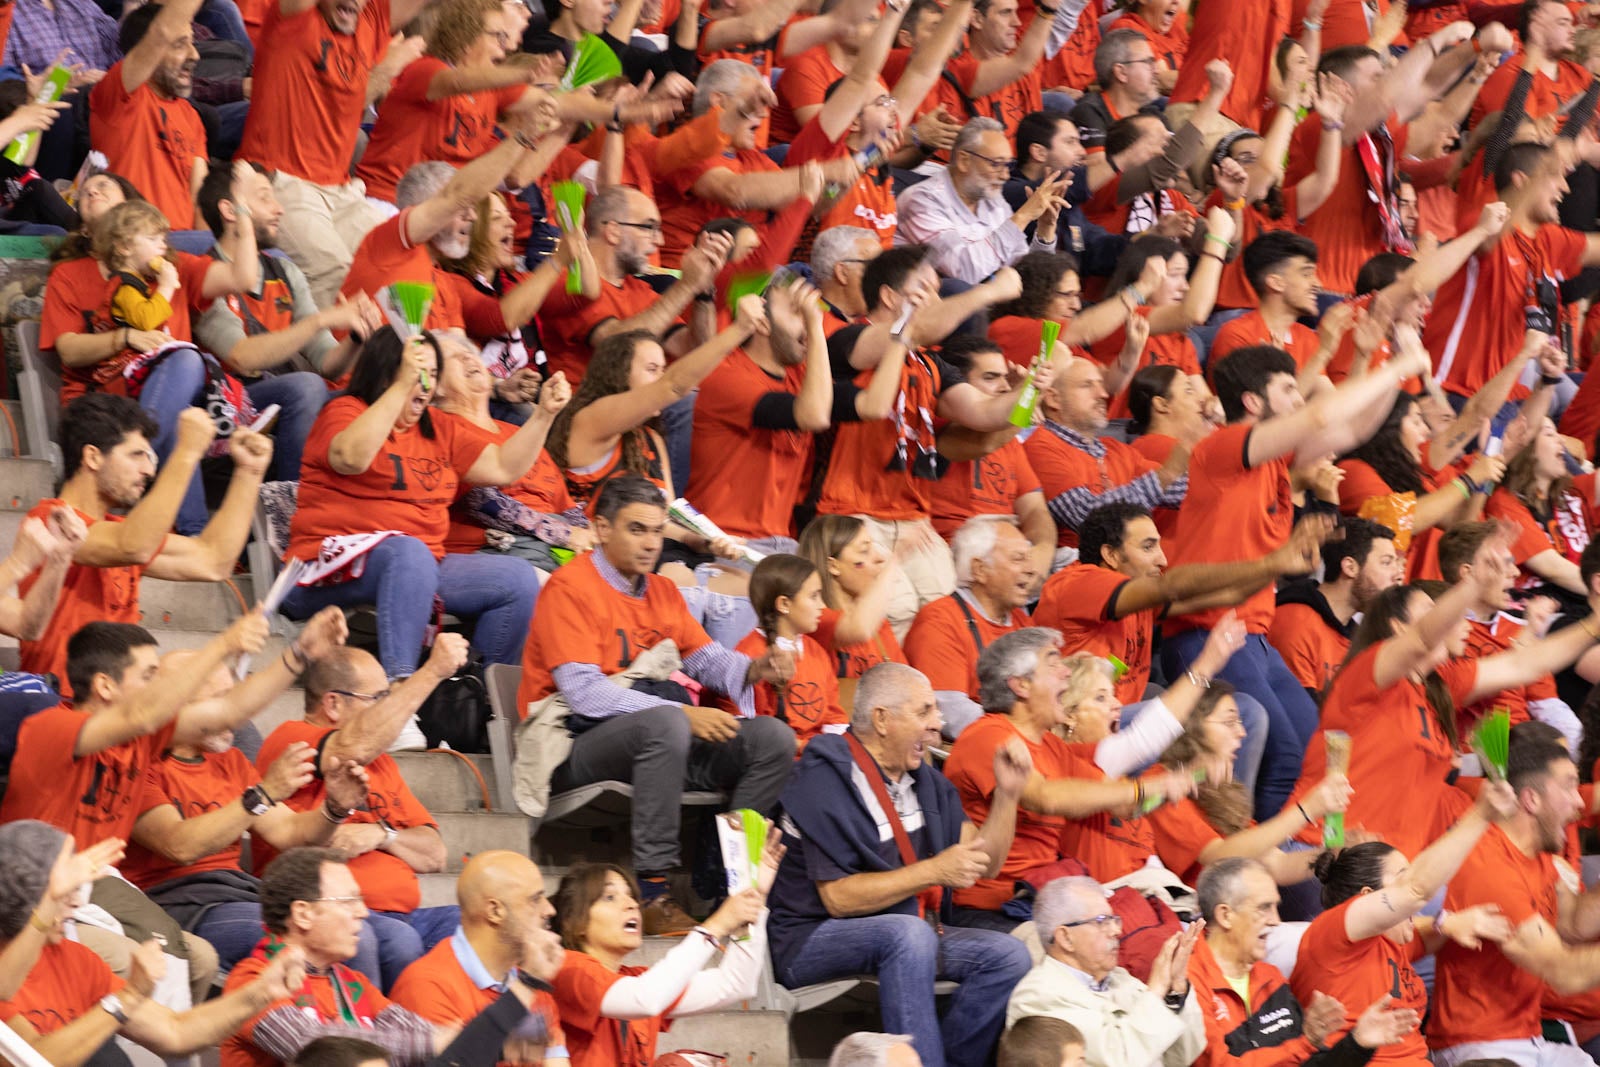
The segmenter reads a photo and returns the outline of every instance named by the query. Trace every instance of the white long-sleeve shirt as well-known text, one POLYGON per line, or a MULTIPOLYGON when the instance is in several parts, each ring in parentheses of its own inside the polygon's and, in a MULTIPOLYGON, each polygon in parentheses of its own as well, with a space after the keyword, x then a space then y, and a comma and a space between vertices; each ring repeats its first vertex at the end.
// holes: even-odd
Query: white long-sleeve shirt
POLYGON ((1007 1009, 1007 1026, 1027 1016, 1050 1016, 1076 1025, 1085 1038, 1085 1067, 1188 1067, 1206 1047, 1204 1021, 1192 988, 1186 996, 1181 1011, 1174 1012, 1144 984, 1121 968, 1113 969, 1102 983, 1103 989, 1090 988, 1091 977, 1048 955, 1015 986, 1007 1009))
POLYGON ((1013 210, 1000 193, 969 208, 958 195, 947 170, 914 185, 901 194, 897 202, 898 219, 894 245, 923 244, 932 248, 932 263, 939 274, 976 285, 1029 251, 1029 240, 1012 219, 1013 210))

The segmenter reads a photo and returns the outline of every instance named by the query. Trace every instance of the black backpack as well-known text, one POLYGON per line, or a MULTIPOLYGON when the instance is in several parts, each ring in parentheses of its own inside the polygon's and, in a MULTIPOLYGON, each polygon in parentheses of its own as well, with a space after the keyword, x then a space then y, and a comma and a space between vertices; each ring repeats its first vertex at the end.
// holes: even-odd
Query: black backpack
POLYGON ((454 751, 464 753, 486 753, 490 751, 488 729, 492 714, 481 657, 475 651, 466 663, 453 676, 442 681, 424 701, 417 711, 417 720, 430 748, 438 748, 445 745, 454 751))

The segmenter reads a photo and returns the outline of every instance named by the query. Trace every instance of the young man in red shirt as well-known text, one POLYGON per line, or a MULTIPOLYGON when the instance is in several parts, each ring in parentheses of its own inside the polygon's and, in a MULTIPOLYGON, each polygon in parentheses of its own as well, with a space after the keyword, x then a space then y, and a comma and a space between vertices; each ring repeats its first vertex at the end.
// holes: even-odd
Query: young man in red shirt
POLYGON ((1304 371, 1320 348, 1318 334, 1298 320, 1316 316, 1320 286, 1317 274, 1318 247, 1311 240, 1291 231, 1269 231, 1252 241, 1242 252, 1244 274, 1258 301, 1257 308, 1225 323, 1217 332, 1208 358, 1215 362, 1238 348, 1255 345, 1268 345, 1287 351, 1304 371))
MULTIPOLYGON (((1400 382, 1426 369, 1427 354, 1412 331, 1399 356, 1362 378, 1349 380, 1307 404, 1296 383, 1297 366, 1287 353, 1271 347, 1241 348, 1212 367, 1218 397, 1230 422, 1197 444, 1189 462, 1189 485, 1179 515, 1173 563, 1224 563, 1261 557, 1287 541, 1294 521, 1289 472, 1292 463, 1347 452, 1376 432, 1392 405, 1400 382), (1218 516, 1237 517, 1220 523, 1218 516)), ((1252 594, 1236 611, 1251 635, 1220 676, 1264 705, 1270 718, 1266 757, 1256 787, 1256 810, 1263 818, 1277 812, 1293 788, 1306 744, 1317 725, 1317 708, 1266 639, 1275 606, 1271 588, 1252 594)), ((1167 677, 1179 675, 1198 652, 1221 612, 1215 609, 1167 619, 1162 654, 1167 677)))

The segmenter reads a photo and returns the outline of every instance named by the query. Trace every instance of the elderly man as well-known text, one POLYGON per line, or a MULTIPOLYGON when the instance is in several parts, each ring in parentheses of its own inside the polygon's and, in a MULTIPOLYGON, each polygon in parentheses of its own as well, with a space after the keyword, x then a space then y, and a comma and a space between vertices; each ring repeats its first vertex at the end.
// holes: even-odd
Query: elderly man
POLYGON ((284 996, 304 979, 303 958, 298 951, 287 951, 230 987, 227 995, 179 1013, 149 999, 153 983, 160 978, 164 958, 159 943, 152 940, 137 948, 127 982, 114 975, 100 958, 79 943, 65 939, 64 927, 80 877, 65 878, 70 870, 91 878, 93 868, 121 854, 116 842, 109 841, 83 855, 86 862, 73 865, 72 837, 37 820, 19 820, 0 827, 0 864, 7 874, 0 886, 0 939, 8 964, 13 962, 24 977, 7 976, 7 987, 16 991, 0 1004, 0 1018, 51 1065, 76 1067, 87 1062, 128 1062, 120 1053, 100 1052, 118 1033, 164 1057, 184 1057, 220 1042, 265 1005, 284 996), (62 879, 72 882, 69 893, 59 891, 62 879), (27 958, 15 960, 13 949, 21 949, 27 958))
MULTIPOLYGON (((550 937, 550 921, 555 911, 546 896, 541 871, 528 857, 509 851, 489 851, 472 856, 458 877, 457 892, 462 921, 455 933, 409 967, 391 992, 394 1002, 435 1023, 447 1025, 468 1021, 492 1004, 525 974, 540 974, 540 960, 550 937)), ((548 1059, 567 1056, 563 1043, 552 1036, 552 1045, 545 1050, 548 1059)), ((546 993, 536 997, 552 1019, 556 1013, 554 1001, 546 993)))
POLYGON ((1325 1039, 1345 1026, 1346 1008, 1335 998, 1319 993, 1302 1009, 1282 973, 1265 959, 1268 933, 1280 924, 1278 890, 1271 873, 1256 859, 1228 858, 1206 867, 1196 886, 1206 933, 1190 956, 1188 974, 1198 997, 1211 1003, 1203 1012, 1206 1042, 1196 1067, 1217 1067, 1237 1061, 1236 1049, 1276 1053, 1272 1062, 1313 1064, 1319 1067, 1365 1064, 1379 1046, 1394 1043, 1420 1023, 1414 1010, 1389 1007, 1390 998, 1385 996, 1362 1012, 1352 1029, 1334 1046, 1321 1052, 1325 1039))
MULTIPOLYGON (((411 791, 397 763, 387 753, 416 710, 440 682, 454 674, 467 657, 466 641, 457 634, 440 634, 426 662, 407 680, 391 686, 379 661, 366 651, 343 647, 315 663, 304 679, 305 718, 282 723, 265 739, 257 756, 257 769, 265 769, 297 743, 307 745, 321 757, 315 776, 284 801, 291 810, 306 812, 322 809, 330 797, 326 775, 338 762, 351 761, 366 768, 367 794, 362 809, 351 813, 328 842, 344 856, 372 913, 370 923, 377 935, 381 980, 388 989, 408 965, 452 932, 460 920, 455 906, 420 908, 420 874, 444 870, 447 848, 428 810, 411 791)), ((269 838, 253 841, 253 858, 258 873, 278 854, 269 838)))
POLYGON ((821 232, 813 239, 810 260, 813 281, 825 304, 824 330, 830 336, 845 325, 865 321, 868 309, 862 286, 865 268, 882 250, 879 240, 871 230, 853 226, 835 226, 821 232))
POLYGON ((1100 90, 1084 94, 1072 112, 1071 119, 1082 130, 1099 134, 1094 144, 1102 143, 1105 132, 1116 118, 1146 112, 1159 114, 1158 100, 1161 94, 1157 83, 1156 58, 1147 38, 1136 29, 1124 28, 1108 32, 1103 36, 1094 56, 1095 81, 1100 90))
POLYGON ((555 771, 551 788, 560 792, 598 781, 619 780, 633 782, 632 854, 640 881, 643 925, 646 934, 687 933, 696 923, 668 893, 668 875, 679 865, 680 803, 684 788, 730 790, 732 807, 770 812, 794 767, 794 732, 776 717, 738 717, 715 708, 695 706, 682 686, 664 676, 636 679, 630 688, 611 679, 658 645, 673 642, 684 674, 731 698, 746 716, 753 716, 752 685, 781 677, 771 653, 755 661, 715 643, 689 614, 676 585, 653 571, 660 557, 667 514, 661 489, 638 475, 620 475, 605 483, 594 503, 594 533, 599 547, 557 571, 545 588, 524 649, 517 703, 525 715, 532 704, 559 693, 571 711, 567 726, 575 736, 569 757, 555 771))
MULTIPOLYGON (((353 955, 361 921, 368 914, 358 884, 339 851, 305 846, 287 851, 269 865, 262 883, 263 920, 268 934, 259 947, 230 973, 226 992, 248 984, 288 950, 303 954, 306 966, 304 980, 257 1010, 221 1046, 223 1067, 261 1067, 294 1060, 315 1038, 334 1035, 359 1036, 379 1046, 398 1067, 427 1063, 448 1045, 459 1052, 473 1026, 456 1038, 457 1025, 439 1026, 386 999, 366 976, 343 965, 353 955)), ((477 1020, 490 1026, 519 1022, 537 1008, 532 999, 536 989, 549 993, 548 981, 560 969, 560 948, 553 935, 543 939, 539 952, 529 952, 530 979, 513 982, 477 1020)), ((493 1056, 482 1058, 451 1057, 457 1063, 492 1062, 493 1056)))
POLYGON ((836 1045, 828 1061, 828 1067, 922 1067, 922 1063, 908 1035, 859 1032, 850 1035, 836 1045))
POLYGON ((635 188, 617 185, 600 190, 586 205, 584 223, 598 284, 597 295, 555 293, 538 311, 539 326, 550 372, 563 371, 576 388, 584 375, 595 344, 614 333, 644 329, 659 339, 670 355, 681 356, 695 346, 684 317, 694 299, 713 296, 713 283, 732 249, 732 240, 723 234, 706 234, 681 260, 681 277, 660 292, 643 278, 662 243, 662 215, 653 199, 635 188))
POLYGON ((910 188, 898 198, 899 215, 895 245, 925 244, 931 249, 931 262, 941 275, 975 285, 1022 257, 1031 247, 1025 230, 1048 217, 1052 241, 1034 243, 1039 249, 1052 249, 1055 217, 1066 204, 1065 194, 1070 175, 1042 181, 1015 212, 1003 197, 1003 188, 1016 162, 1004 126, 995 119, 979 117, 968 122, 957 137, 951 153, 951 163, 945 171, 910 188))
POLYGON ((978 661, 985 648, 999 637, 1029 624, 1025 606, 1033 596, 1038 576, 1031 545, 1011 515, 981 515, 966 521, 951 541, 957 576, 956 592, 925 605, 914 619, 903 646, 910 664, 923 673, 935 689, 943 721, 943 734, 952 741, 984 712, 978 704, 978 661))
POLYGON ((948 891, 996 874, 1010 846, 1018 801, 1032 767, 1021 743, 1004 746, 994 756, 995 795, 989 818, 980 829, 965 819, 955 787, 924 760, 929 747, 939 741, 940 713, 933 689, 924 675, 903 664, 883 663, 866 672, 858 682, 850 731, 812 739, 782 797, 785 853, 770 900, 769 934, 777 980, 792 988, 864 973, 878 976, 884 1025, 889 1031, 910 1033, 923 1061, 930 1066, 983 1064, 992 1054, 1003 1023, 1003 1000, 1031 963, 1022 942, 1003 933, 930 924, 930 913, 948 923, 953 916, 948 891), (934 982, 950 978, 961 983, 941 1023, 935 1006, 934 982))
POLYGON ((1171 938, 1154 961, 1148 982, 1142 982, 1117 965, 1122 920, 1112 912, 1105 890, 1090 877, 1066 877, 1047 883, 1034 902, 1034 919, 1045 948, 1045 957, 1014 989, 1007 1010, 1008 1026, 1027 1016, 1050 1016, 1072 1023, 1084 1038, 1084 1062, 1089 1067, 1188 1067, 1205 1047, 1204 1022, 1198 998, 1191 992, 1186 967, 1202 927, 1197 923, 1171 938))

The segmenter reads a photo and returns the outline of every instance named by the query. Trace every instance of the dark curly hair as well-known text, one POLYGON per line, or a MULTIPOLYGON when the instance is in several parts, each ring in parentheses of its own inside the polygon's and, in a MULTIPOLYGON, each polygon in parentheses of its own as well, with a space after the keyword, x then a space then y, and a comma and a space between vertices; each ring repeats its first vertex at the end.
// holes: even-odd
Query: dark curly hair
MULTIPOLYGON (((637 346, 644 341, 657 342, 656 336, 648 331, 632 330, 609 335, 596 346, 581 383, 570 402, 555 419, 547 437, 546 449, 554 461, 564 469, 569 468, 568 446, 573 421, 580 411, 603 397, 627 393, 637 346)), ((648 476, 652 472, 645 454, 650 430, 661 433, 661 422, 658 416, 622 434, 622 461, 620 470, 648 476)))
POLYGON ((1017 299, 995 306, 991 311, 991 317, 1016 316, 1030 318, 1044 318, 1062 277, 1068 272, 1079 271, 1078 259, 1069 253, 1053 251, 1035 250, 1027 253, 1012 265, 1021 277, 1022 291, 1017 299))
POLYGON ((1416 397, 1402 392, 1397 397, 1393 407, 1378 430, 1365 442, 1343 458, 1363 460, 1377 473, 1394 493, 1412 492, 1421 496, 1427 492, 1422 477, 1421 467, 1406 450, 1400 439, 1400 426, 1416 402, 1416 397))

